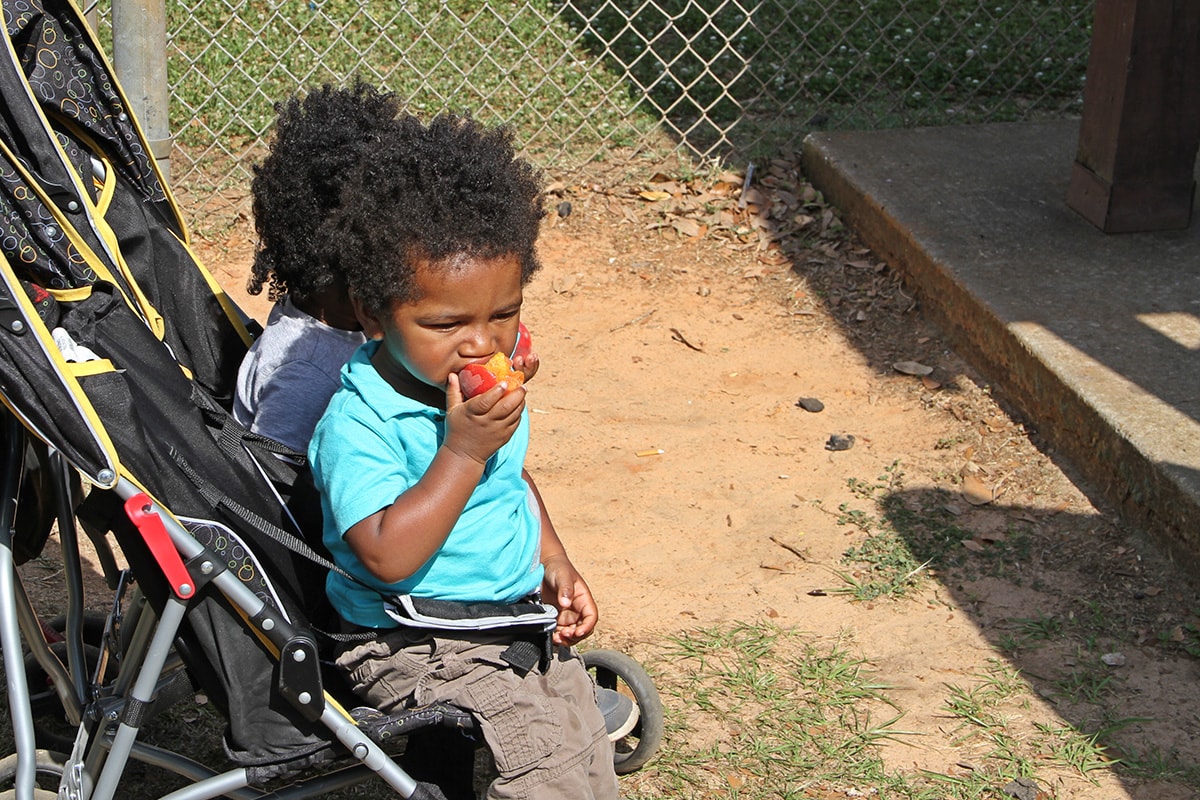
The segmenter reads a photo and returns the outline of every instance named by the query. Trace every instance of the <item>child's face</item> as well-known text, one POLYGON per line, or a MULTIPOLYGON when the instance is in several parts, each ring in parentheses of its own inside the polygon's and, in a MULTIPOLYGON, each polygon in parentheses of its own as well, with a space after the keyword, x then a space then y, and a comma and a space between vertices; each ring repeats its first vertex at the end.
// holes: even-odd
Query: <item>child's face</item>
POLYGON ((390 310, 375 318, 360 312, 366 336, 384 341, 374 362, 385 378, 399 387, 414 378, 425 384, 445 389, 450 373, 459 371, 469 363, 485 361, 497 351, 510 353, 516 342, 523 298, 520 259, 512 254, 491 258, 482 258, 460 255, 438 262, 419 261, 414 270, 419 300, 394 304, 390 310))

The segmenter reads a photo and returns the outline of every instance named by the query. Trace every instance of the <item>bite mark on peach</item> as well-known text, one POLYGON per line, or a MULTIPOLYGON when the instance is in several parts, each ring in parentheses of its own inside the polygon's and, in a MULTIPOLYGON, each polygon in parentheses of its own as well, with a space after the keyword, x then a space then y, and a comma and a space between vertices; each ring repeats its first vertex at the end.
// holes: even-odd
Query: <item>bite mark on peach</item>
POLYGON ((469 399, 490 389, 500 383, 506 383, 506 394, 523 385, 524 375, 521 371, 513 370, 511 362, 503 353, 497 352, 484 364, 469 364, 458 372, 460 387, 465 399, 469 399))

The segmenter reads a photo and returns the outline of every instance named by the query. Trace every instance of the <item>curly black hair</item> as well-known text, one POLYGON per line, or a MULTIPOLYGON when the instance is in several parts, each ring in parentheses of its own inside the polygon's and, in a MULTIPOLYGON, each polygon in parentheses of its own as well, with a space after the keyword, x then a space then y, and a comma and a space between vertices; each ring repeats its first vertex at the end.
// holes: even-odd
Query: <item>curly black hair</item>
POLYGON ((401 105, 395 96, 358 80, 350 90, 326 84, 302 97, 276 104, 277 120, 269 154, 255 169, 251 185, 254 218, 259 242, 247 287, 250 294, 260 294, 265 283, 269 286, 268 297, 274 301, 286 293, 301 301, 341 280, 318 248, 318 228, 337 205, 343 185, 363 156, 377 149, 399 113, 401 105))
POLYGON ((395 303, 417 299, 412 265, 418 261, 440 263, 457 254, 488 258, 515 254, 521 265, 521 281, 524 286, 540 266, 534 247, 543 215, 541 174, 514 151, 512 130, 506 126, 486 128, 470 117, 444 112, 425 124, 407 113, 398 117, 394 131, 376 154, 360 163, 354 178, 346 184, 339 207, 322 229, 322 239, 330 257, 368 313, 383 313, 395 303))

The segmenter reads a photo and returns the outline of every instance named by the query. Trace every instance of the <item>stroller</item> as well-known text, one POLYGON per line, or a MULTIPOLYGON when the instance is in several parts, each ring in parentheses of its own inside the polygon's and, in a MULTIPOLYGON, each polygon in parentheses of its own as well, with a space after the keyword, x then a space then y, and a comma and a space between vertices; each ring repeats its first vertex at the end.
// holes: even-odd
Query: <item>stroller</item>
MULTIPOLYGON (((473 796, 470 780, 476 722, 462 710, 444 704, 385 715, 356 705, 329 666, 338 624, 320 587, 329 566, 319 543, 319 507, 301 455, 240 427, 229 413, 237 369, 256 331, 189 251, 187 229, 99 45, 70 0, 0 0, 7 30, 0 59, 0 385, 0 630, 15 755, 0 759, 0 799, 129 797, 126 772, 132 762, 179 775, 187 785, 167 795, 176 800, 314 797, 368 780, 381 781, 402 797, 473 796), (139 739, 147 721, 202 690, 226 719, 223 745, 228 763, 216 767, 139 739), (49 621, 34 607, 16 567, 41 554, 56 523, 62 555, 63 614, 49 621), (81 533, 95 546, 108 590, 105 613, 85 612, 81 533)), ((639 707, 639 723, 616 747, 617 772, 635 771, 655 753, 662 735, 662 707, 652 682, 638 663, 619 652, 593 649, 583 656, 600 685, 623 691, 639 707)))

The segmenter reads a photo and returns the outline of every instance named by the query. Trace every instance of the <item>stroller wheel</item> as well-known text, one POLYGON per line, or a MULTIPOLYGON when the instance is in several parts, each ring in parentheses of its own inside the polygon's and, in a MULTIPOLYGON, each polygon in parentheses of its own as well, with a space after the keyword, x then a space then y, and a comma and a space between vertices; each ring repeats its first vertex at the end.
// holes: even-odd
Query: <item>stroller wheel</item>
POLYGON ((637 724, 629 734, 614 743, 614 763, 617 774, 628 774, 644 766, 658 749, 663 735, 664 717, 660 696, 649 675, 637 661, 621 652, 603 649, 582 652, 581 657, 586 667, 593 675, 598 686, 616 691, 631 697, 638 708, 639 716, 637 724))
MULTIPOLYGON (((57 797, 57 788, 60 782, 67 757, 60 753, 39 749, 36 753, 36 772, 35 787, 33 796, 34 800, 48 800, 57 797)), ((16 796, 16 790, 11 787, 15 779, 17 768, 17 756, 15 753, 0 760, 0 788, 0 800, 13 800, 16 796)))

